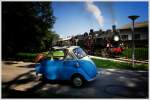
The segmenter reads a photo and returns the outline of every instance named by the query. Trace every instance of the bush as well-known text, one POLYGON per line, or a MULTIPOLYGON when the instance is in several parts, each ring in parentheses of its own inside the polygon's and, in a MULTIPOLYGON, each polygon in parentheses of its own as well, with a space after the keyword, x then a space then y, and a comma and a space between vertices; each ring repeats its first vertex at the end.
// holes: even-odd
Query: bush
POLYGON ((17 53, 15 58, 17 59, 15 60, 22 60, 25 61, 23 60, 33 61, 35 59, 36 53, 25 53, 19 52, 21 53, 17 53))
MULTIPOLYGON (((19 52, 21 53, 17 53, 15 59, 13 60, 17 60, 28 61, 34 61, 36 56, 38 53, 31 53, 19 52)), ((55 51, 54 53, 53 51, 53 56, 64 56, 64 53, 60 51, 55 51)), ((52 57, 50 56, 51 54, 48 55, 49 52, 41 52, 45 55, 44 56, 48 57, 52 57)))
MULTIPOLYGON (((135 48, 135 59, 138 60, 148 60, 148 48, 135 48)), ((132 48, 127 48, 129 49, 125 49, 122 53, 121 56, 124 57, 132 58, 132 48)))

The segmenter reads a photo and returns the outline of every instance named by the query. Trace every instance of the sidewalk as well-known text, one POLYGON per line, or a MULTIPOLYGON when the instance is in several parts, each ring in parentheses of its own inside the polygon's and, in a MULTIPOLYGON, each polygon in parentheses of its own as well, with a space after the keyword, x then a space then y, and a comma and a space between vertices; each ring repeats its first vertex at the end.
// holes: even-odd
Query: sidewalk
MULTIPOLYGON (((92 58, 104 60, 108 60, 120 62, 123 62, 128 63, 126 62, 131 63, 132 63, 132 59, 118 58, 106 58, 102 57, 94 56, 89 55, 90 58, 92 58)), ((137 63, 148 64, 148 61, 144 61, 134 60, 136 64, 137 63)))

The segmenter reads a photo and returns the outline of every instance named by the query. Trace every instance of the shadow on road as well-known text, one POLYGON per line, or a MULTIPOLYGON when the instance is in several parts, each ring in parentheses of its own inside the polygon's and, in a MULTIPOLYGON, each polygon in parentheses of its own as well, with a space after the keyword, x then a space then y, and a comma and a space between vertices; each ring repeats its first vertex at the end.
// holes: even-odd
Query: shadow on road
POLYGON ((4 63, 10 65, 13 64, 18 64, 18 63, 10 61, 8 61, 6 62, 4 63))
MULTIPOLYGON (((35 71, 34 70, 30 70, 32 71, 29 71, 18 76, 14 79, 13 80, 8 82, 2 83, 2 98, 56 98, 71 97, 73 96, 68 96, 67 94, 67 96, 59 94, 56 94, 52 93, 49 91, 49 94, 46 94, 46 93, 48 90, 49 89, 44 90, 40 90, 47 84, 53 84, 51 85, 56 84, 67 85, 71 84, 67 81, 49 81, 42 78, 37 82, 35 80, 35 78, 33 74, 31 74, 35 71), (30 83, 31 82, 37 83, 38 84, 33 84, 31 83, 31 84, 30 88, 26 88, 28 89, 21 91, 22 90, 13 89, 16 87, 20 85, 22 85, 30 83), (43 92, 42 95, 37 92, 38 91, 43 92)), ((23 86, 22 88, 24 88, 23 86)))
POLYGON ((18 66, 16 67, 27 68, 35 68, 35 64, 28 64, 30 65, 22 66, 18 66))

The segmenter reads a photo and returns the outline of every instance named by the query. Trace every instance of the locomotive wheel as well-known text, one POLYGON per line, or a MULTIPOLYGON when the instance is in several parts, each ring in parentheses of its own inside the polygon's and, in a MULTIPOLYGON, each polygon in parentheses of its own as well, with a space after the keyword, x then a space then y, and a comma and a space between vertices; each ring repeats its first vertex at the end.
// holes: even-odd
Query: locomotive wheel
POLYGON ((101 52, 101 56, 103 57, 107 57, 108 54, 107 53, 106 49, 102 49, 101 52))

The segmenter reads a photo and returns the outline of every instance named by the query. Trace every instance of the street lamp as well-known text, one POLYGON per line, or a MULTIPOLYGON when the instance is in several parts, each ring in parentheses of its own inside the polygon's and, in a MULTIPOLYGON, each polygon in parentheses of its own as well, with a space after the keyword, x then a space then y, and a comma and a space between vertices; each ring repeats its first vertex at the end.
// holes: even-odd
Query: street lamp
POLYGON ((132 65, 134 68, 134 63, 135 55, 134 54, 135 50, 134 37, 134 24, 135 20, 140 16, 134 15, 130 16, 127 17, 132 20, 132 65))

